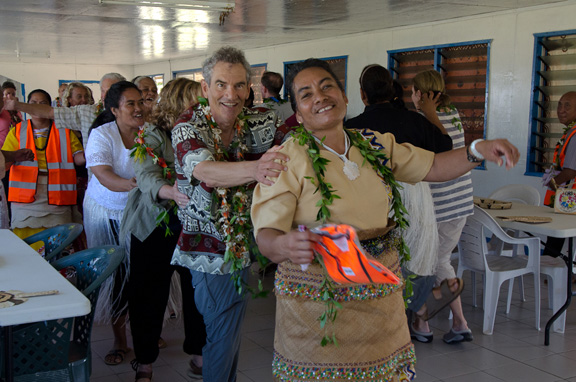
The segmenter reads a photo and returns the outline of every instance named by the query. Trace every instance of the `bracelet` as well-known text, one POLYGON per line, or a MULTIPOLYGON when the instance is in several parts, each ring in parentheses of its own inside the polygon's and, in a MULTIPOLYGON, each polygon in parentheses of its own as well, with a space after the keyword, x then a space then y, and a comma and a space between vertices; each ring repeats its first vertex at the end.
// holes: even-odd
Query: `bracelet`
POLYGON ((470 148, 472 146, 466 146, 466 148, 467 160, 472 163, 477 163, 482 162, 483 159, 481 159, 477 157, 471 153, 470 148))
POLYGON ((479 142, 485 141, 482 139, 477 139, 473 141, 470 146, 470 151, 472 155, 481 160, 485 159, 484 158, 484 156, 476 150, 476 144, 479 142))

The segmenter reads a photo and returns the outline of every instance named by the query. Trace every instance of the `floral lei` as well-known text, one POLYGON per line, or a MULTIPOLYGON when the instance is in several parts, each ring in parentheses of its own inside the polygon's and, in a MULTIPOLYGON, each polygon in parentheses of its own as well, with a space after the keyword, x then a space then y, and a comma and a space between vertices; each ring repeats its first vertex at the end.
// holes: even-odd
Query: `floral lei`
MULTIPOLYGON (((219 230, 224 233, 224 239, 226 246, 224 257, 224 262, 229 263, 234 285, 240 295, 245 289, 255 297, 262 297, 268 293, 263 290, 262 279, 258 284, 258 291, 256 291, 243 281, 238 271, 244 269, 248 264, 250 259, 247 255, 251 249, 256 249, 252 242, 253 227, 250 215, 251 194, 250 183, 231 187, 215 187, 213 194, 213 201, 218 207, 214 217, 219 230)), ((217 161, 225 161, 231 156, 231 152, 235 151, 236 160, 240 161, 244 159, 244 154, 249 152, 245 142, 245 137, 248 131, 246 121, 246 116, 242 113, 237 117, 237 121, 234 127, 236 138, 230 145, 229 151, 225 147, 221 138, 222 131, 213 118, 207 99, 199 97, 199 105, 213 134, 214 147, 215 153, 213 158, 217 161)), ((256 250, 257 262, 261 267, 268 261, 256 250)))
MULTIPOLYGON (((129 156, 141 162, 145 160, 146 156, 150 156, 154 164, 158 164, 162 169, 162 174, 164 178, 168 180, 171 185, 173 185, 175 181, 174 172, 170 167, 171 162, 167 162, 164 158, 158 155, 155 150, 146 143, 147 131, 147 123, 140 127, 137 135, 134 139, 135 143, 129 156)), ((170 208, 173 208, 173 213, 177 213, 177 207, 175 201, 170 201, 170 205, 168 209, 163 210, 156 218, 156 224, 160 226, 163 222, 166 228, 165 235, 170 237, 173 233, 168 226, 170 217, 169 212, 170 208)))
MULTIPOLYGON (((352 130, 344 129, 350 139, 351 144, 359 150, 364 160, 362 164, 368 162, 385 184, 391 188, 392 196, 391 208, 393 212, 393 219, 400 230, 408 228, 408 222, 405 216, 407 212, 402 202, 399 190, 400 186, 396 181, 391 169, 386 166, 388 159, 382 151, 375 147, 359 132, 352 130)), ((335 199, 340 199, 330 183, 324 182, 326 166, 330 161, 320 155, 320 148, 313 135, 300 124, 296 130, 295 138, 301 146, 308 145, 307 153, 311 161, 316 178, 307 177, 316 188, 315 192, 320 192, 321 200, 316 204, 319 208, 316 219, 323 224, 327 223, 331 216, 329 208, 335 199)), ((334 292, 335 287, 329 277, 325 274, 320 293, 326 309, 319 318, 321 328, 324 329, 324 335, 321 341, 321 347, 331 343, 337 344, 335 332, 328 333, 327 323, 334 323, 337 316, 337 309, 341 309, 341 305, 336 299, 334 292)), ((410 260, 409 249, 402 238, 399 249, 399 258, 402 265, 410 260)), ((411 282, 407 278, 406 283, 407 296, 411 296, 412 288, 411 282)), ((320 256, 316 256, 317 261, 324 267, 320 256)))
POLYGON ((96 106, 96 109, 94 113, 96 118, 98 116, 103 112, 104 108, 104 105, 102 100, 100 100, 96 106))

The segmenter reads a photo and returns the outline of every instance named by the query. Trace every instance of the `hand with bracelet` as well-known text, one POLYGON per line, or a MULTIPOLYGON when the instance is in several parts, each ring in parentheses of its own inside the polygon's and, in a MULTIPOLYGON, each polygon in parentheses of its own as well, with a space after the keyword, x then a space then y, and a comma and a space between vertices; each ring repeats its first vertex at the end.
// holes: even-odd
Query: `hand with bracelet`
POLYGON ((506 139, 484 140, 480 139, 475 141, 467 147, 440 153, 435 155, 433 164, 428 174, 424 180, 429 181, 445 181, 453 179, 463 173, 474 168, 481 162, 485 160, 496 163, 500 167, 506 159, 506 169, 510 169, 514 167, 518 161, 520 154, 517 148, 506 139))

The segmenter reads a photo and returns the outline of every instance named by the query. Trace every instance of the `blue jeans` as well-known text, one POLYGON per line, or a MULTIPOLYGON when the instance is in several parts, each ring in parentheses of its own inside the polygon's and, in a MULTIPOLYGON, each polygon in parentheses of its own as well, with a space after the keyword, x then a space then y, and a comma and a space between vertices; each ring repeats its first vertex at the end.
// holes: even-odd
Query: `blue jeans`
MULTIPOLYGON (((436 278, 435 276, 417 276, 412 279, 413 290, 413 294, 410 298, 407 308, 412 311, 416 312, 423 306, 431 292, 434 286, 436 278)), ((404 278, 406 278, 410 275, 415 275, 405 268, 402 268, 402 273, 404 278)), ((404 294, 406 294, 406 290, 404 290, 404 294)))
MULTIPOLYGON (((199 312, 203 316, 207 332, 206 345, 202 348, 203 362, 203 382, 235 382, 237 369, 241 336, 241 327, 245 316, 247 300, 245 295, 239 295, 234 286, 230 274, 224 275, 214 275, 196 271, 191 271, 192 279, 192 284, 195 289, 195 302, 199 312)), ((249 269, 244 269, 241 273, 242 279, 246 281, 249 269)))

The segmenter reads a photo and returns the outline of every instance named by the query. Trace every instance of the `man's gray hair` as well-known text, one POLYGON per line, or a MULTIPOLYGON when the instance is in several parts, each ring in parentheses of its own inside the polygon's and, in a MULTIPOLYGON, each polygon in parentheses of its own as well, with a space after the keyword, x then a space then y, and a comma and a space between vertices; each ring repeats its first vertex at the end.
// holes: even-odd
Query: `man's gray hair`
POLYGON ((101 77, 100 82, 101 85, 103 81, 107 79, 114 80, 117 82, 124 81, 126 81, 126 78, 120 74, 116 73, 108 73, 104 75, 101 77))
POLYGON ((135 84, 137 86, 139 86, 140 82, 144 79, 148 78, 154 80, 150 77, 146 76, 136 76, 131 82, 135 84))
POLYGON ((250 81, 251 69, 250 65, 246 59, 244 53, 239 49, 230 46, 226 46, 219 49, 210 57, 204 61, 202 68, 202 72, 204 79, 210 87, 214 66, 219 62, 223 62, 231 64, 239 64, 243 65, 246 71, 246 80, 248 84, 250 81))

